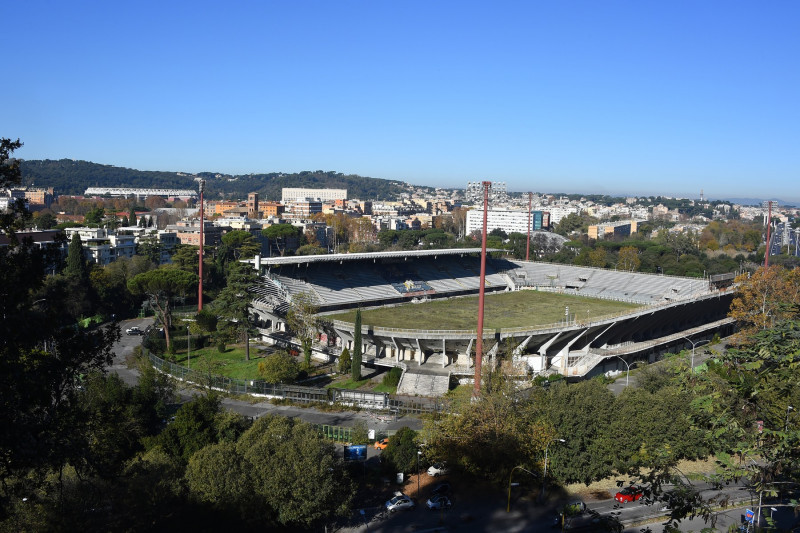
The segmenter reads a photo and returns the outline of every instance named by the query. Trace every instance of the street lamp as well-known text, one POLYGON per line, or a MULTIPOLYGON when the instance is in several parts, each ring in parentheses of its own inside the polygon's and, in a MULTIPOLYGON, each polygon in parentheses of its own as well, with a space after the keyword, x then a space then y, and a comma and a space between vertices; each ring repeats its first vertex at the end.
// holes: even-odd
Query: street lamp
POLYGON ((519 469, 524 471, 534 476, 538 475, 528 470, 521 466, 517 466, 512 469, 509 479, 508 492, 508 497, 507 512, 510 512, 510 502, 512 482, 512 477, 515 469, 519 469))
POLYGON ((417 452, 417 496, 415 497, 419 498, 420 486, 420 474, 419 463, 419 459, 422 454, 422 453, 419 449, 417 452))
POLYGON ((785 427, 784 432, 788 431, 788 424, 789 412, 792 410, 794 410, 794 407, 790 405, 787 406, 785 422, 785 427))
POLYGON ((629 383, 629 374, 630 368, 635 362, 629 364, 625 359, 618 355, 613 356, 616 357, 620 359, 626 366, 626 389, 629 383))
POLYGON ((187 370, 190 369, 190 329, 188 325, 187 326, 187 370))
POLYGON ((711 341, 707 339, 698 341, 693 341, 688 337, 681 337, 686 340, 692 344, 691 367, 692 374, 694 371, 694 365, 695 347, 711 341))
POLYGON ((543 473, 542 490, 542 498, 544 497, 547 471, 548 458, 549 444, 554 442, 558 442, 565 443, 565 439, 557 438, 550 440, 546 446, 545 454, 544 469, 543 473))

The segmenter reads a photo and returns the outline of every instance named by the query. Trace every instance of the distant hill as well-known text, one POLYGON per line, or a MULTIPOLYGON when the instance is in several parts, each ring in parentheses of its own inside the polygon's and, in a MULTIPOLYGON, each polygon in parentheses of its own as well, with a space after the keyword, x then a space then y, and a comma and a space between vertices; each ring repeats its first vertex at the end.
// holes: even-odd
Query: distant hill
POLYGON ((57 194, 81 195, 88 186, 104 186, 146 188, 197 188, 196 178, 206 179, 206 193, 208 198, 244 198, 249 192, 258 192, 263 200, 280 200, 282 187, 337 188, 346 188, 350 198, 388 200, 398 198, 402 192, 407 192, 409 186, 401 181, 380 179, 320 170, 288 174, 278 173, 231 175, 209 172, 204 172, 195 176, 179 172, 153 171, 143 171, 83 161, 63 159, 59 160, 21 160, 22 175, 25 184, 40 187, 53 187, 57 194))

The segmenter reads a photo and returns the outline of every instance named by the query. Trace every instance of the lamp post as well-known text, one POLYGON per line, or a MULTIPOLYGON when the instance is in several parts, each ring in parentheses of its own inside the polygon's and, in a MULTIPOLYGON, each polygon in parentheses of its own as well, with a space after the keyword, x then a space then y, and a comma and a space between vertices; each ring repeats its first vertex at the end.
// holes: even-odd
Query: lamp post
POLYGON ((784 432, 787 432, 788 430, 788 424, 789 412, 792 410, 794 410, 794 407, 790 405, 787 405, 786 415, 785 420, 785 427, 784 432))
POLYGON ((618 358, 626 365, 626 389, 629 383, 629 374, 630 368, 635 362, 629 364, 625 359, 618 355, 614 356, 618 358))
POLYGON ((187 370, 190 369, 190 329, 188 325, 187 328, 187 370))
POLYGON ((512 469, 509 479, 508 492, 508 497, 507 512, 510 512, 510 499, 511 495, 512 479, 514 470, 519 469, 529 473, 535 477, 537 475, 529 470, 528 470, 521 466, 517 466, 512 469))
POLYGON ((420 486, 420 476, 419 463, 419 459, 422 454, 422 453, 419 449, 417 452, 417 498, 419 498, 420 486))
POLYGON ((682 337, 692 344, 691 364, 691 368, 692 374, 694 371, 694 365, 695 347, 711 341, 707 339, 698 341, 693 341, 688 337, 682 337))
POLYGON ((558 442, 565 443, 565 439, 557 438, 550 440, 546 446, 545 455, 542 486, 542 499, 544 498, 546 482, 548 459, 549 444, 554 442, 558 442))

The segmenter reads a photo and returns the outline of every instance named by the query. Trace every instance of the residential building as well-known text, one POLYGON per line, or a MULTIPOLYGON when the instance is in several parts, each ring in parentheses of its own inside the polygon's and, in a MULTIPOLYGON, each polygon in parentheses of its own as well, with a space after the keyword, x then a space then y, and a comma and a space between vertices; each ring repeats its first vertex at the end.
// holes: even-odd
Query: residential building
MULTIPOLYGON (((495 229, 499 229, 509 234, 514 232, 527 234, 528 228, 528 210, 490 209, 487 213, 487 228, 489 232, 495 229)), ((466 233, 469 234, 475 231, 482 231, 483 223, 483 209, 469 210, 466 215, 466 233)), ((531 231, 540 230, 544 229, 545 211, 531 211, 530 224, 531 231)))
POLYGON ((322 201, 328 201, 343 200, 347 199, 347 189, 321 189, 299 188, 282 188, 282 192, 281 203, 286 204, 295 201, 299 199, 316 198, 322 201))

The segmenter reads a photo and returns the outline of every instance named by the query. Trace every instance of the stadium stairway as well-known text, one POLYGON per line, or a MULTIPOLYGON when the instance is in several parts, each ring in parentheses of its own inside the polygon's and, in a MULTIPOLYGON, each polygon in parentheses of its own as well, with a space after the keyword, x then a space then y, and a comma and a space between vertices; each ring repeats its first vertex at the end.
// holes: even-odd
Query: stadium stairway
POLYGON ((445 395, 449 388, 449 374, 445 375, 433 374, 419 374, 409 370, 404 373, 398 386, 396 395, 416 395, 430 397, 440 397, 445 395))

